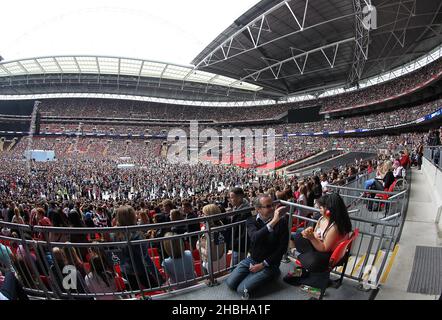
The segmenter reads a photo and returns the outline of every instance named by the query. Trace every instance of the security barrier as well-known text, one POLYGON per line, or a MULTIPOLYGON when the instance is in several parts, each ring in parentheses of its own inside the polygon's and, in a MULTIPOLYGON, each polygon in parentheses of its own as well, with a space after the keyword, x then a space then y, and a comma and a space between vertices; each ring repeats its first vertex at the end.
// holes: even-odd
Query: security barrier
POLYGON ((431 162, 441 170, 442 170, 442 146, 426 146, 428 147, 424 147, 424 157, 431 162))
POLYGON ((11 262, 0 260, 0 270, 7 272, 13 267, 21 279, 27 293, 32 296, 50 299, 113 299, 150 297, 193 285, 204 280, 210 285, 216 284, 216 278, 227 273, 233 267, 232 258, 232 251, 242 259, 248 250, 247 237, 240 236, 247 233, 246 220, 217 226, 214 221, 229 220, 236 215, 251 212, 251 208, 235 212, 193 219, 149 225, 107 228, 62 228, 20 225, 0 221, 0 229, 10 231, 10 236, 0 235, 0 241, 3 245, 2 250, 11 249, 11 262), (201 225, 201 231, 150 239, 146 239, 142 236, 153 230, 174 231, 192 224, 201 225), (53 238, 70 240, 70 242, 49 241, 53 238), (229 245, 233 239, 237 239, 237 247, 229 245), (84 237, 84 241, 72 242, 79 237, 84 237), (97 287, 106 290, 97 291, 97 287))
MULTIPOLYGON (((107 228, 62 228, 20 225, 0 221, 2 231, 9 230, 10 235, 0 235, 1 250, 12 250, 10 263, 4 259, 0 259, 0 270, 5 271, 15 268, 28 294, 34 298, 57 299, 121 299, 150 298, 186 288, 201 283, 211 286, 217 284, 217 278, 228 274, 236 264, 246 256, 249 247, 246 220, 231 223, 233 216, 252 213, 252 207, 238 211, 180 221, 148 225, 107 228), (150 230, 161 230, 162 238, 144 238, 150 230), (188 225, 200 225, 201 231, 186 232, 188 225), (175 235, 164 237, 165 231, 174 231, 175 235)), ((399 192, 384 192, 338 186, 329 186, 330 192, 338 192, 349 206, 349 212, 353 228, 359 228, 360 234, 352 248, 352 256, 345 272, 345 277, 357 281, 363 289, 377 289, 390 256, 400 238, 407 208, 409 188, 399 192), (378 200, 373 194, 387 197, 378 200)), ((319 209, 283 201, 279 202, 289 207, 289 226, 296 229, 318 222, 313 218, 304 216, 306 211, 317 215, 319 209)), ((288 262, 289 247, 283 261, 288 262)))

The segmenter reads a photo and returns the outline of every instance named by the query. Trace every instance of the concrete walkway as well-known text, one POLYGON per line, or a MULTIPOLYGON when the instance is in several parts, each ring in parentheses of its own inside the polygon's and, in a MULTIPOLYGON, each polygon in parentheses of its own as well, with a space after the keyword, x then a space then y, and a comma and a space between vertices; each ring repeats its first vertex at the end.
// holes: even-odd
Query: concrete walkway
POLYGON ((406 300, 434 300, 439 298, 439 296, 411 293, 407 292, 409 282, 414 260, 416 246, 442 246, 442 239, 438 237, 438 229, 435 223, 435 202, 431 194, 431 187, 422 171, 413 168, 412 177, 410 201, 407 216, 402 235, 399 245, 399 249, 390 273, 386 281, 382 286, 376 298, 378 300, 387 300, 391 299, 406 300))

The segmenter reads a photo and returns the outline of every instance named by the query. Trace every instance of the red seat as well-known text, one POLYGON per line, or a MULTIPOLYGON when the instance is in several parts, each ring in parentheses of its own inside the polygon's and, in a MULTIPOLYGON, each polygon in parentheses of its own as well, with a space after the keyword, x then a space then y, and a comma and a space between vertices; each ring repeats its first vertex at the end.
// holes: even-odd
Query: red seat
MULTIPOLYGON (((338 288, 342 283, 348 261, 349 256, 352 242, 358 237, 359 233, 359 229, 357 227, 353 232, 349 239, 342 241, 335 249, 330 257, 329 262, 328 269, 323 273, 325 281, 324 280, 323 285, 321 288, 321 293, 319 299, 322 299, 325 293, 325 291, 328 285, 330 272, 337 266, 343 266, 340 278, 337 283, 336 288, 338 288)), ((302 263, 296 258, 295 262, 297 266, 302 268, 302 263)))
POLYGON ((199 251, 200 250, 196 249, 192 251, 192 254, 194 261, 198 261, 200 260, 200 256, 199 251))
POLYGON ((150 257, 159 256, 158 248, 148 248, 148 254, 150 257))
POLYGON ((40 279, 41 281, 46 287, 47 288, 49 289, 50 287, 49 282, 49 278, 47 277, 48 276, 40 275, 40 279))
POLYGON ((85 262, 83 264, 84 270, 85 268, 86 273, 89 273, 91 269, 90 264, 91 263, 85 262))
POLYGON ((115 283, 116 285, 117 291, 121 291, 119 292, 125 291, 126 287, 123 279, 121 276, 117 275, 114 279, 115 279, 115 283))
POLYGON ((2 244, 8 247, 10 247, 10 241, 6 240, 0 240, 0 244, 2 244))
POLYGON ((232 254, 231 252, 227 254, 226 257, 226 266, 229 267, 231 263, 232 254))
POLYGON ((160 258, 159 256, 155 256, 153 257, 152 258, 152 259, 154 263, 157 268, 157 269, 161 269, 160 258))
MULTIPOLYGON (((342 265, 343 260, 348 260, 348 255, 351 248, 351 243, 358 237, 359 233, 359 229, 357 228, 356 228, 350 238, 347 240, 342 241, 333 252, 331 258, 330 256, 329 265, 329 271, 332 271, 336 266, 341 265, 342 265)), ((345 270, 342 271, 345 272, 345 270)))
POLYGON ((162 268, 160 269, 159 270, 159 271, 161 275, 163 278, 163 279, 167 279, 167 275, 164 269, 162 268))
POLYGON ((291 232, 295 232, 300 228, 304 228, 306 223, 306 221, 304 220, 301 222, 299 222, 299 219, 295 219, 293 222, 292 229, 291 227, 291 232))
POLYGON ((197 277, 201 277, 202 275, 201 265, 201 261, 194 261, 194 266, 195 272, 197 276, 197 277))
MULTIPOLYGON (((399 179, 395 179, 393 183, 392 183, 388 189, 384 189, 385 192, 394 192, 394 189, 398 180, 399 179)), ((388 200, 391 195, 387 194, 376 194, 375 197, 384 200, 388 200)))

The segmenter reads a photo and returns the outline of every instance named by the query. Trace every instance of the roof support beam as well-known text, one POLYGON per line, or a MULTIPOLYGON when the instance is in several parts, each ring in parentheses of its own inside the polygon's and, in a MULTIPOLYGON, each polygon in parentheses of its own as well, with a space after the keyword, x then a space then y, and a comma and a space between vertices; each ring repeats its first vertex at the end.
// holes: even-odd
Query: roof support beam
POLYGON ((97 56, 95 60, 98 72, 98 77, 97 82, 99 85, 100 81, 101 75, 100 67, 98 59, 98 58, 97 56))
POLYGON ((361 79, 365 65, 365 63, 368 59, 369 42, 370 32, 371 26, 366 27, 365 22, 365 16, 364 9, 371 5, 371 0, 363 0, 366 6, 367 7, 362 6, 361 0, 353 0, 355 11, 355 44, 353 56, 353 61, 349 72, 348 81, 349 84, 352 85, 361 79))
POLYGON ((168 66, 168 64, 166 64, 163 69, 159 78, 158 88, 159 87, 160 87, 163 76, 168 66))
MULTIPOLYGON (((60 65, 56 58, 57 57, 53 57, 55 63, 60 72, 60 83, 64 82, 63 81, 63 74, 64 74, 63 70, 60 65)), ((78 80, 79 80, 80 83, 80 75, 78 80)))
POLYGON ((78 72, 81 73, 82 72, 78 62, 75 56, 73 57, 76 67, 78 68, 78 72))
POLYGON ((37 59, 33 59, 33 60, 39 68, 44 75, 46 73, 42 66, 41 65, 38 61, 37 59))
POLYGON ((309 0, 306 0, 305 7, 303 13, 302 20, 299 19, 296 14, 290 6, 290 3, 295 0, 287 0, 279 3, 240 29, 214 49, 198 62, 196 66, 197 69, 211 66, 224 61, 271 44, 275 42, 310 29, 314 29, 320 26, 344 19, 355 16, 354 13, 340 16, 311 25, 306 27, 306 18, 308 10, 309 0), (272 25, 266 17, 277 10, 284 10, 289 12, 293 17, 298 25, 299 29, 282 35, 275 35, 272 39, 265 41, 261 39, 263 31, 268 31, 270 35, 272 25), (250 39, 250 43, 247 46, 242 44, 243 43, 239 40, 250 39), (258 28, 258 35, 255 37, 252 31, 253 28, 258 28), (233 47, 232 43, 239 43, 242 48, 237 47, 233 47), (267 24, 267 29, 263 27, 267 24), (260 27, 256 27, 259 23, 260 27))
POLYGON ((23 71, 27 74, 28 74, 28 71, 23 65, 20 61, 17 61, 17 63, 22 70, 23 71))
POLYGON ((0 68, 5 71, 8 75, 12 75, 12 73, 5 67, 1 64, 0 63, 0 68))
POLYGON ((338 50, 339 46, 339 43, 335 46, 334 51, 333 59, 330 59, 326 53, 322 47, 321 51, 330 65, 331 68, 333 68, 335 63, 338 50))
POLYGON ((64 73, 63 70, 55 57, 53 58, 55 63, 55 64, 59 70, 60 73, 64 73))
MULTIPOLYGON (((351 42, 356 40, 352 37, 319 47, 310 50, 297 55, 295 55, 281 61, 272 60, 276 62, 266 67, 249 74, 243 77, 239 80, 233 83, 232 85, 240 82, 246 79, 251 78, 256 81, 258 79, 259 75, 266 71, 271 71, 276 80, 281 70, 282 65, 288 62, 294 61, 300 70, 301 74, 304 72, 307 60, 310 54, 317 52, 322 51, 327 48, 335 48, 335 54, 337 51, 337 47, 341 44, 351 42), (302 68, 297 60, 303 59, 301 58, 305 58, 302 68)), ((332 60, 333 66, 336 57, 332 60)))
POLYGON ((187 79, 191 74, 196 72, 195 69, 193 69, 189 70, 189 71, 183 79, 182 82, 181 90, 185 89, 184 88, 185 83, 187 79))
MULTIPOLYGON (((400 1, 388 5, 391 6, 397 5, 396 17, 393 25, 393 29, 388 32, 389 36, 384 46, 378 56, 388 58, 392 52, 396 49, 397 44, 401 45, 401 47, 405 47, 406 32, 410 23, 410 21, 414 14, 416 7, 416 0, 398 0, 400 1), (399 19, 399 15, 401 14, 401 9, 405 7, 406 9, 405 3, 412 3, 412 7, 410 11, 407 7, 406 18, 399 19), (405 27, 398 28, 398 24, 406 19, 405 27), (402 33, 398 36, 396 31, 399 31, 402 30, 402 33), (387 54, 384 53, 388 48, 389 50, 387 54), (391 43, 391 39, 395 40, 393 44, 391 43)), ((383 70, 386 68, 386 60, 373 64, 371 64, 367 72, 371 72, 372 69, 378 67, 382 64, 384 64, 383 70)), ((412 45, 409 49, 414 47, 412 45)), ((409 51, 407 50, 404 54, 409 51)))
POLYGON ((138 77, 136 86, 136 90, 138 90, 140 82, 141 76, 142 71, 144 67, 144 60, 143 60, 140 67, 138 74, 138 77))
POLYGON ((120 80, 121 64, 121 58, 118 58, 118 71, 117 84, 119 90, 120 87, 120 80))
POLYGON ((302 20, 302 24, 301 24, 293 11, 286 0, 285 4, 295 20, 298 25, 300 30, 302 31, 304 28, 305 24, 305 20, 307 12, 308 4, 309 0, 306 0, 306 4, 305 6, 303 18, 302 20))

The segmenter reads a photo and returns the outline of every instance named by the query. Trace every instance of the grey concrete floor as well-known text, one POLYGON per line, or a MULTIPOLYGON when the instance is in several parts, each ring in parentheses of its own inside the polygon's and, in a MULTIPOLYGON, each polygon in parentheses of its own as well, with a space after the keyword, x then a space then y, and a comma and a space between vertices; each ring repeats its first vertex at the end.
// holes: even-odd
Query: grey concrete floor
POLYGON ((407 290, 413 265, 416 246, 441 246, 441 240, 438 236, 438 232, 436 224, 434 223, 435 217, 434 203, 430 192, 431 188, 422 171, 419 171, 413 168, 410 199, 408 211, 406 220, 400 242, 398 252, 390 273, 386 281, 381 287, 376 299, 381 300, 389 300, 393 299, 404 300, 433 300, 439 298, 439 296, 410 293, 407 290))

